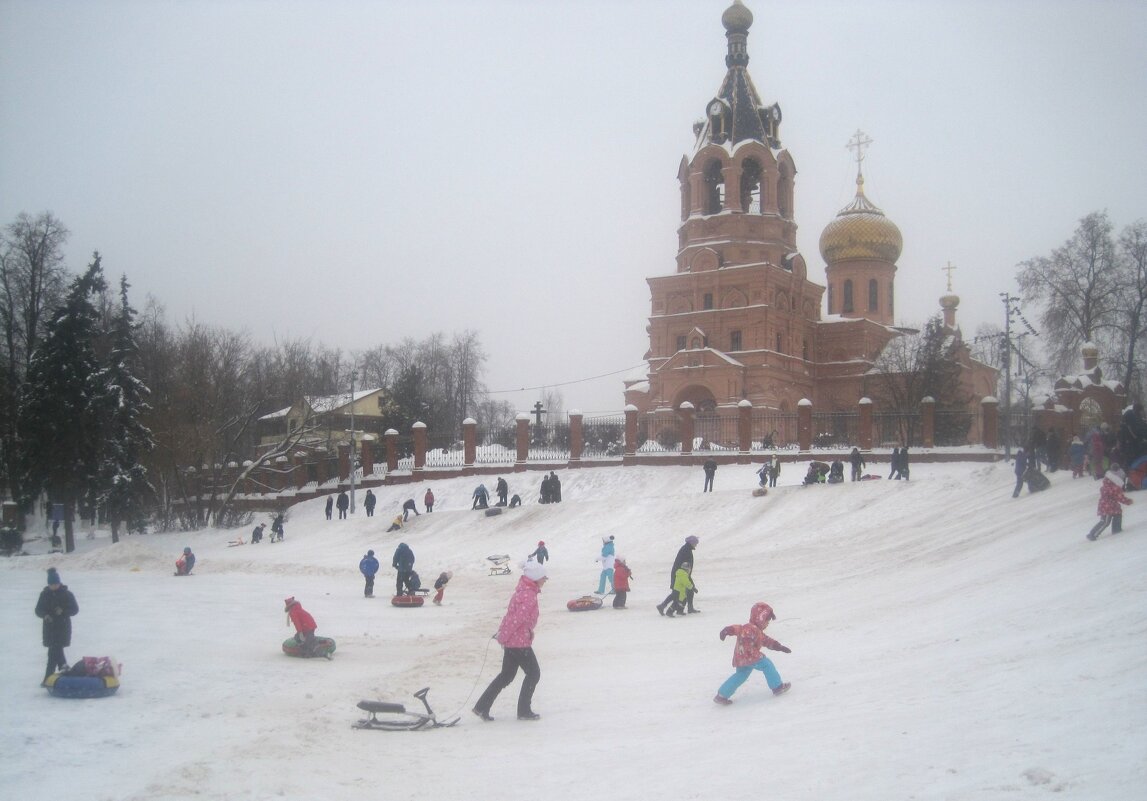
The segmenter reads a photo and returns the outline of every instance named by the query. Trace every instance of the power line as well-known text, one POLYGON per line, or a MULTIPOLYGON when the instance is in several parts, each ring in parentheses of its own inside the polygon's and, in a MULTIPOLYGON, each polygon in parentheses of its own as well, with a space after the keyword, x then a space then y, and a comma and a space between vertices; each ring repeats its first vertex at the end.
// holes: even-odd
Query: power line
POLYGON ((586 378, 562 382, 546 384, 530 387, 524 387, 512 389, 488 391, 487 394, 505 394, 526 391, 543 390, 549 388, 565 386, 582 383, 631 371, 639 367, 644 366, 644 362, 641 364, 602 374, 586 378))

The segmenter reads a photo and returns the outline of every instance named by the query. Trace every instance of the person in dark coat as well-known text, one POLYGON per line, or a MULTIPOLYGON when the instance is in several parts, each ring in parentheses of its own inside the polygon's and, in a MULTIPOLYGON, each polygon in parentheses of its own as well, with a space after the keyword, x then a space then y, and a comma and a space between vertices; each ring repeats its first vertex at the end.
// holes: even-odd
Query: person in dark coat
POLYGON ((890 470, 889 479, 900 478, 898 474, 900 461, 900 451, 899 447, 894 447, 891 453, 890 460, 890 470))
POLYGON ((405 501, 403 505, 403 521, 405 522, 408 518, 409 513, 413 512, 416 516, 420 515, 416 507, 414 499, 410 498, 405 501))
POLYGON ((554 503, 560 503, 562 500, 561 485, 561 481, 554 471, 551 471, 549 478, 550 478, 550 501, 554 503))
POLYGON ((364 597, 373 597, 373 592, 374 580, 380 565, 372 550, 368 550, 367 554, 360 561, 359 568, 365 579, 364 597))
POLYGON ((374 510, 376 505, 376 497, 370 489, 367 489, 364 501, 364 507, 367 517, 373 517, 374 510))
POLYGON ((1019 496, 1027 476, 1027 455, 1022 447, 1016 450, 1014 470, 1015 470, 1016 482, 1012 497, 1015 498, 1019 496))
MULTIPOLYGON (((694 557, 694 551, 699 543, 698 537, 690 535, 686 538, 684 543, 678 551, 671 568, 669 581, 670 593, 657 607, 659 614, 665 615, 667 609, 677 597, 677 593, 674 587, 677 571, 685 564, 693 565, 694 557)), ((687 596, 687 612, 694 613, 699 611, 694 608, 693 597, 697 591, 695 586, 689 590, 687 596)))
POLYGON ((897 473, 896 479, 900 479, 909 480, 910 471, 909 464, 909 450, 906 445, 899 450, 897 473))
POLYGON ((703 463, 704 479, 704 483, 703 492, 712 492, 714 479, 717 468, 717 464, 714 459, 710 458, 703 463))
POLYGON ((541 483, 539 493, 539 503, 543 504, 547 504, 551 502, 551 491, 550 487, 551 483, 549 475, 544 475, 541 483))
POLYGON ((44 683, 56 670, 65 670, 68 666, 64 650, 70 643, 72 630, 71 617, 78 614, 78 605, 74 596, 67 586, 62 584, 56 568, 49 568, 47 572, 47 585, 43 588, 35 608, 35 614, 43 620, 42 637, 43 645, 48 648, 47 664, 44 679, 44 683))
POLYGON ((339 519, 346 519, 349 506, 349 498, 346 492, 343 491, 338 494, 336 505, 337 506, 339 519))
POLYGON ((488 491, 483 484, 479 484, 472 493, 472 509, 486 509, 488 506, 488 491))
POLYGON ((327 520, 331 520, 332 518, 334 503, 334 499, 332 495, 328 495, 326 500, 325 509, 325 515, 327 520))
POLYGON ((1037 471, 1040 471, 1041 461, 1046 460, 1046 436, 1042 429, 1034 425, 1030 433, 1026 450, 1028 457, 1029 469, 1037 471))
POLYGON ((432 489, 428 488, 424 496, 424 503, 427 513, 432 513, 435 499, 432 489))
POLYGON ((407 544, 403 542, 396 547, 392 561, 392 566, 397 570, 396 585, 396 595, 405 595, 410 588, 410 580, 415 561, 415 556, 407 544))
POLYGON ((1057 472, 1062 456, 1062 446, 1058 430, 1053 428, 1049 430, 1046 438, 1047 468, 1049 472, 1057 472))
POLYGON ((861 480, 863 468, 867 465, 858 447, 854 447, 850 453, 851 475, 851 481, 857 481, 861 480))
POLYGON ((496 506, 501 506, 503 507, 507 505, 508 489, 508 484, 504 478, 499 477, 496 483, 495 494, 499 497, 496 506))
POLYGON ((266 523, 261 522, 252 529, 251 540, 251 544, 257 544, 261 541, 266 524, 266 523))
POLYGON ((284 537, 284 523, 283 514, 279 513, 274 519, 271 526, 272 535, 271 538, 271 542, 282 541, 284 537))
POLYGON ((176 562, 176 575, 190 575, 197 559, 189 547, 185 547, 181 556, 176 562))

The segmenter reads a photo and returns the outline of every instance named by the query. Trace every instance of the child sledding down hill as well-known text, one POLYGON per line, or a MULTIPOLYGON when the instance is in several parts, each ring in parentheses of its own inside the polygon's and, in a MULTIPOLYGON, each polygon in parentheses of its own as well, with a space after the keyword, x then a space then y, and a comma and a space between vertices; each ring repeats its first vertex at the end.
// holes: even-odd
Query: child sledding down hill
POLYGON ((792 651, 763 633, 770 621, 776 617, 768 603, 758 602, 751 609, 749 623, 727 626, 719 633, 722 641, 730 634, 738 637, 732 662, 736 670, 720 687, 713 700, 720 705, 729 705, 733 694, 748 678, 753 670, 761 670, 774 695, 779 695, 789 690, 790 684, 783 681, 770 659, 761 653, 763 648, 788 653, 792 651))

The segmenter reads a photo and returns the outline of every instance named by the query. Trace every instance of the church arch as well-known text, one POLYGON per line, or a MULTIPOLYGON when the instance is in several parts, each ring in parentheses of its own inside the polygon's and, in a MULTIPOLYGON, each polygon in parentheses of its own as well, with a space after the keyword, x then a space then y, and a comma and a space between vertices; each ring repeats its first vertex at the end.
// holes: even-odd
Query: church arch
POLYGON ((714 159, 706 164, 704 170, 705 202, 704 213, 710 215, 719 213, 724 209, 725 187, 722 161, 714 159))
POLYGON ((745 213, 756 214, 761 214, 764 208, 763 185, 763 171, 759 162, 755 159, 749 158, 742 161, 740 179, 741 207, 745 213))
POLYGON ((853 294, 853 283, 851 279, 846 279, 843 284, 841 313, 850 313, 854 311, 853 294))
POLYGON ((721 302, 721 308, 725 309, 743 307, 747 305, 747 297, 743 291, 739 289, 730 289, 724 295, 721 302))
POLYGON ((712 392, 708 387, 698 384, 693 384, 680 389, 674 399, 672 405, 675 409, 680 408, 681 404, 687 401, 691 403, 698 414, 715 412, 717 407, 716 400, 712 392))
POLYGON ((873 278, 868 281, 868 312, 878 312, 878 284, 877 279, 873 278))

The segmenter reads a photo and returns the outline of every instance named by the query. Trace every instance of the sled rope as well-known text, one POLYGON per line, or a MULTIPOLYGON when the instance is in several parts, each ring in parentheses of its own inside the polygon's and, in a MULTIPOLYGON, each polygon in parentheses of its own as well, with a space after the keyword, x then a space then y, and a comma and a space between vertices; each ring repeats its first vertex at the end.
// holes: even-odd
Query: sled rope
POLYGON ((487 662, 490 648, 490 644, 496 640, 497 635, 495 633, 487 643, 482 662, 473 684, 468 694, 459 707, 447 717, 454 717, 460 715, 463 710, 467 705, 482 676, 486 662, 487 662))

